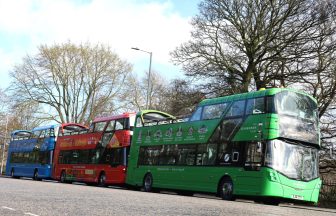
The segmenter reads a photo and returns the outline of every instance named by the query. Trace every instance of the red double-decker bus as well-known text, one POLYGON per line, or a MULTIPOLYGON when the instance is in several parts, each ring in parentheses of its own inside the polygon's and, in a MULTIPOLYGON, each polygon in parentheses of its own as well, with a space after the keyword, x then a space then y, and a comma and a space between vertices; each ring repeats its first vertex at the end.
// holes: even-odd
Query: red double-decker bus
POLYGON ((129 151, 135 118, 135 113, 125 113, 120 115, 96 118, 91 125, 89 129, 84 126, 65 126, 60 130, 55 149, 55 154, 53 178, 62 182, 71 182, 73 181, 84 182, 88 184, 104 186, 111 184, 125 184, 127 163, 129 151))

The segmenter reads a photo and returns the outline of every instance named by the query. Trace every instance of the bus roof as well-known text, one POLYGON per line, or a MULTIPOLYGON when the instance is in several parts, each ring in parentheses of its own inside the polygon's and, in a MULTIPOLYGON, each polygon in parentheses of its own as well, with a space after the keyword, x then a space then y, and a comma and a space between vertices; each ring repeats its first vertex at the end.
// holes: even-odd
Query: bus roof
POLYGON ((34 133, 34 131, 38 131, 48 129, 54 129, 60 126, 59 124, 54 124, 56 125, 50 125, 37 127, 32 130, 34 133))
POLYGON ((316 101, 316 99, 305 93, 300 91, 286 88, 271 88, 269 89, 262 89, 258 91, 248 92, 247 93, 235 94, 227 96, 220 97, 207 99, 204 100, 199 103, 199 106, 214 104, 221 103, 229 102, 239 100, 254 98, 258 97, 271 96, 276 94, 282 91, 289 91, 298 93, 303 94, 309 96, 315 103, 316 101))
POLYGON ((113 120, 124 118, 128 118, 129 117, 134 116, 137 114, 134 112, 128 112, 118 115, 116 115, 104 117, 98 117, 94 119, 93 123, 98 122, 103 122, 113 120))

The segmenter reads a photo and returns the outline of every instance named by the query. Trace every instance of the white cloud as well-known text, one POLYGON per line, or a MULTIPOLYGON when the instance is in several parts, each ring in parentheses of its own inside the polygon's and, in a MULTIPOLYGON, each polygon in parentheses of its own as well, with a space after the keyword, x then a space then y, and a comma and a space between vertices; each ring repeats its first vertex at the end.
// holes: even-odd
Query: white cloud
MULTIPOLYGON (((18 0, 0 0, 0 37, 2 33, 18 36, 20 39, 24 38, 24 41, 14 41, 22 47, 19 50, 17 46, 13 49, 2 43, 0 38, 0 54, 10 56, 20 56, 21 58, 28 53, 33 55, 37 46, 41 44, 46 44, 61 43, 69 40, 76 43, 87 42, 108 44, 120 55, 125 59, 135 64, 135 69, 138 64, 148 65, 148 55, 129 49, 134 46, 153 52, 153 67, 155 70, 155 64, 172 68, 169 53, 177 46, 188 39, 190 30, 190 18, 186 18, 173 11, 173 6, 170 1, 163 3, 135 3, 138 1, 132 0, 113 1, 107 0, 96 0, 88 1, 83 4, 78 4, 79 1, 59 0, 29 0, 24 1, 18 0)), ((0 59, 0 64, 14 63, 10 60, 6 60, 0 59)), ((1 68, 0 73, 5 73, 1 68)))

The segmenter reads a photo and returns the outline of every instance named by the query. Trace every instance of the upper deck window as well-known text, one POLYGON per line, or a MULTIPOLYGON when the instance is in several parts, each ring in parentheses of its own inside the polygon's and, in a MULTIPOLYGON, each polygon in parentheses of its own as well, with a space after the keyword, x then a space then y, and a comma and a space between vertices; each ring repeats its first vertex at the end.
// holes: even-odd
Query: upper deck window
POLYGON ((115 127, 115 120, 111 120, 108 124, 107 129, 106 127, 106 132, 113 131, 114 131, 115 127))
POLYGON ((230 117, 241 116, 244 114, 245 104, 245 100, 239 100, 241 101, 237 101, 233 102, 233 103, 229 109, 226 115, 226 117, 230 117))
POLYGON ((124 119, 117 119, 116 122, 115 126, 115 130, 120 130, 124 129, 124 119))
POLYGON ((260 114, 265 113, 265 106, 264 101, 265 101, 263 97, 259 98, 253 98, 248 100, 247 102, 246 111, 246 115, 255 114, 260 114))
POLYGON ((94 132, 102 132, 104 130, 106 123, 107 122, 97 122, 95 123, 94 124, 94 132))
POLYGON ((201 119, 202 109, 204 107, 198 107, 197 109, 193 114, 190 119, 190 121, 197 121, 201 119))
POLYGON ((41 135, 41 131, 40 130, 38 131, 33 131, 33 138, 39 138, 41 135))
POLYGON ((203 110, 202 117, 203 120, 211 119, 220 118, 222 114, 227 106, 226 102, 221 104, 217 104, 205 106, 203 110))

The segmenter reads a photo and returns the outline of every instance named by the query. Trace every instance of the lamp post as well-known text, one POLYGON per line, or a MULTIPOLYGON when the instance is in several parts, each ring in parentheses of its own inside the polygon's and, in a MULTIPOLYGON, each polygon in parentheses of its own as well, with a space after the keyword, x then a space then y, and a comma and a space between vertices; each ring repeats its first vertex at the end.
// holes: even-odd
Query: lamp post
POLYGON ((150 86, 151 72, 152 56, 152 52, 147 51, 143 50, 140 49, 136 47, 132 47, 131 49, 144 52, 149 54, 150 56, 149 68, 148 75, 147 91, 146 102, 146 109, 149 109, 149 95, 150 91, 149 93, 150 86))

